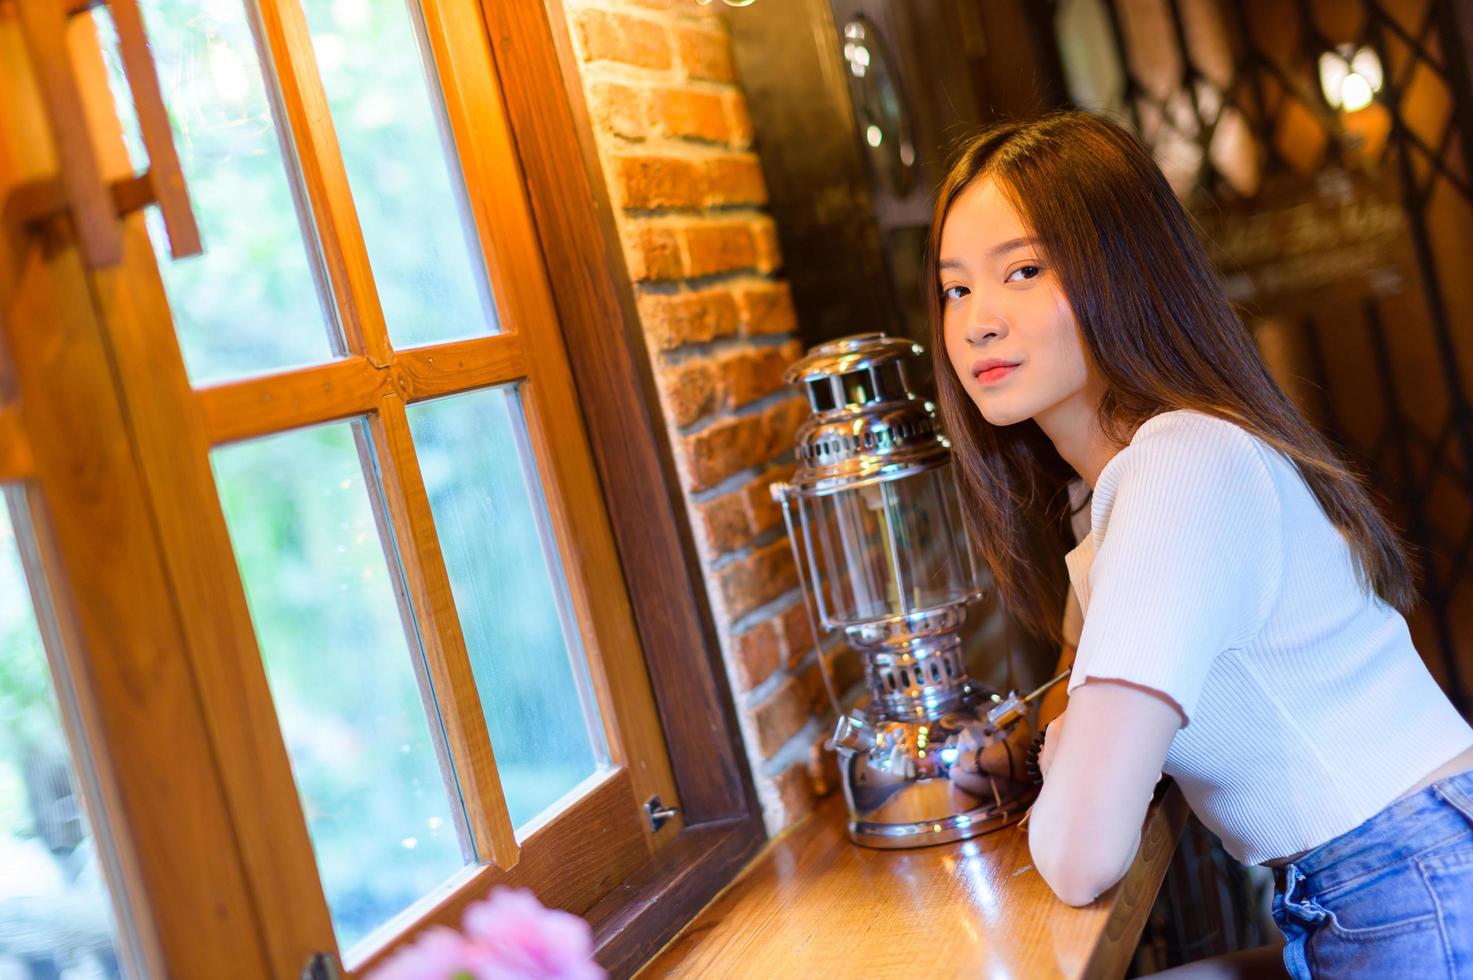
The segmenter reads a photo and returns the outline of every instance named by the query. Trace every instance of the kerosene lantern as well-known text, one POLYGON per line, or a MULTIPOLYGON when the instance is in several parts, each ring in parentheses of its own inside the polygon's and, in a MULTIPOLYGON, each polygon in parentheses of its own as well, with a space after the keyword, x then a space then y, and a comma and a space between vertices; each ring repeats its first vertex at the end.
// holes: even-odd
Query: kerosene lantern
POLYGON ((1027 698, 999 695, 968 679, 960 634, 967 606, 983 597, 982 579, 963 522, 949 443, 941 430, 934 405, 909 390, 904 363, 924 350, 910 340, 868 332, 823 344, 788 369, 785 380, 804 385, 813 412, 797 432, 797 469, 790 482, 772 484, 773 498, 781 504, 819 649, 823 631, 841 631, 864 662, 868 700, 840 719, 832 740, 850 813, 849 835, 856 843, 883 848, 905 848, 968 838, 1016 821, 1037 794, 1022 765, 1028 741, 1027 698), (1017 766, 986 764, 991 759, 1017 757, 1017 766))

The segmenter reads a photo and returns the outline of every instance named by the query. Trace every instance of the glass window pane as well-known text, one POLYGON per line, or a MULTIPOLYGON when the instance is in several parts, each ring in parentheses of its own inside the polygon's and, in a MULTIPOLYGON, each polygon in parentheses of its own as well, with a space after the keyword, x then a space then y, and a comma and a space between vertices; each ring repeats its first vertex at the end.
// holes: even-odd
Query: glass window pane
MULTIPOLYGON (((188 372, 195 383, 330 360, 335 354, 337 327, 322 290, 314 234, 289 181, 276 119, 271 110, 244 3, 236 0, 141 0, 153 55, 174 131, 175 142, 204 244, 204 255, 172 260, 157 208, 148 209, 149 227, 188 372)), ((108 64, 112 90, 124 120, 131 159, 141 171, 146 161, 116 47, 116 34, 103 6, 94 11, 108 64)))
POLYGON ((408 407, 409 419, 513 824, 520 828, 606 764, 606 748, 543 499, 523 427, 521 407, 513 390, 492 388, 408 407))
POLYGON ((485 334, 496 329, 496 318, 461 180, 450 145, 440 93, 422 41, 417 9, 407 0, 306 0, 304 5, 323 81, 392 342, 399 347, 485 334))
POLYGON ((213 459, 218 487, 339 942, 346 948, 448 880, 467 862, 458 829, 465 825, 462 804, 444 754, 441 721, 422 694, 422 657, 417 642, 412 650, 401 620, 391 566, 382 543, 355 439, 354 422, 302 430, 216 450, 213 459))
POLYGON ((97 840, 92 835, 62 723, 53 681, 40 636, 4 494, 0 490, 0 977, 114 978, 120 975, 115 912, 101 871, 97 840))

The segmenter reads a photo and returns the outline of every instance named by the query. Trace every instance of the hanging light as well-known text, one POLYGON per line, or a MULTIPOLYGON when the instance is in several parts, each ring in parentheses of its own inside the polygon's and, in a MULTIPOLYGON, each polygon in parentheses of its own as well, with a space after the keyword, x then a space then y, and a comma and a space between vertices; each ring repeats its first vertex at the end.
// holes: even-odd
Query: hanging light
POLYGON ((1379 57, 1371 46, 1356 47, 1349 44, 1341 44, 1335 50, 1322 53, 1319 59, 1319 72, 1322 91, 1328 104, 1334 108, 1349 112, 1359 111, 1370 105, 1383 83, 1383 72, 1379 57))

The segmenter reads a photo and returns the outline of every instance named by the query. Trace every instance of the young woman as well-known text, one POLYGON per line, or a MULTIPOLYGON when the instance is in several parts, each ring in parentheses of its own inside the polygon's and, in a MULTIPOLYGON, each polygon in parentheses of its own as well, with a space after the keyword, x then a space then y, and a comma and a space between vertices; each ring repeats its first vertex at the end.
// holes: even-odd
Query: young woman
POLYGON ((1473 976, 1473 731, 1434 682, 1414 648, 1402 615, 1416 600, 1409 565, 1396 535, 1360 483, 1272 380, 1204 255, 1192 223, 1148 153, 1125 130, 1099 117, 1071 112, 990 127, 967 142, 939 192, 928 259, 940 406, 958 461, 976 543, 1010 612, 1034 631, 1061 641, 1065 570, 1082 615, 1066 711, 1049 725, 1041 761, 1046 778, 1027 828, 1035 867, 1065 903, 1084 906, 1117 881, 1133 860, 1152 789, 1163 773, 1174 777, 1195 813, 1239 861, 1276 867, 1275 918, 1287 938, 1282 961, 1293 977, 1473 976), (1087 532, 1058 568, 1031 562, 1024 541, 1067 517, 1072 479, 1080 504, 1089 489, 1087 532))

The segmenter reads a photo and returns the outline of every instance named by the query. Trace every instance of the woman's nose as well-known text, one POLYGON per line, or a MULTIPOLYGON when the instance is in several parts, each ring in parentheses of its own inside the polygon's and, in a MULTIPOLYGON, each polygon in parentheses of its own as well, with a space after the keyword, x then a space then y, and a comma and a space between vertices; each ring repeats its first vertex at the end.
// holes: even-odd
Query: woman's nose
POLYGON ((998 318, 991 314, 984 313, 976 316, 968 323, 965 334, 967 342, 973 346, 977 346, 1006 335, 1007 329, 1004 323, 998 318))

